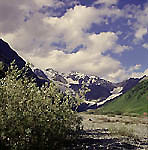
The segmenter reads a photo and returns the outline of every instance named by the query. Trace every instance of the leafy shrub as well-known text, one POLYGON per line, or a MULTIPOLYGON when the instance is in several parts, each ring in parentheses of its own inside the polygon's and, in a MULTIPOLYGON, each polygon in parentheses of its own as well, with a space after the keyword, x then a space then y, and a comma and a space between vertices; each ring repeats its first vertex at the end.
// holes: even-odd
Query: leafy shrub
POLYGON ((72 110, 74 105, 76 106, 79 100, 69 95, 61 93, 52 82, 49 87, 45 85, 40 88, 36 86, 33 80, 28 79, 23 72, 24 69, 27 70, 27 66, 21 70, 18 70, 16 66, 12 65, 11 66, 6 73, 6 76, 0 80, 0 144, 4 146, 5 148, 19 150, 23 149, 27 150, 31 149, 60 149, 55 147, 61 142, 67 139, 71 139, 76 138, 78 132, 81 127, 81 118, 77 116, 77 112, 72 110))
POLYGON ((0 63, 0 78, 1 78, 5 76, 5 70, 4 72, 5 68, 4 64, 1 60, 0 63))

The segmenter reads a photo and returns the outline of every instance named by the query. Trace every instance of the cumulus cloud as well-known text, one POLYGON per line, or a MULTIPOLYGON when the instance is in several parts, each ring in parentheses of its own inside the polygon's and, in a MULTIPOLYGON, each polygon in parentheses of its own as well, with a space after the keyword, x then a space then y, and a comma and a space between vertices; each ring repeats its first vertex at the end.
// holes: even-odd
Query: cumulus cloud
POLYGON ((132 72, 136 70, 139 70, 141 68, 141 64, 136 64, 135 66, 131 66, 129 69, 130 72, 132 72))
POLYGON ((114 72, 110 73, 111 74, 106 75, 106 77, 109 81, 116 82, 122 81, 130 77, 129 75, 125 70, 125 69, 120 67, 119 69, 114 72))
POLYGON ((101 53, 105 52, 107 50, 111 50, 116 44, 116 42, 118 38, 115 33, 111 32, 103 32, 99 34, 93 34, 89 36, 89 41, 87 42, 87 46, 89 49, 89 50, 93 51, 97 51, 101 53))
POLYGON ((141 78, 145 75, 148 76, 148 67, 147 70, 146 68, 144 72, 135 72, 131 73, 130 77, 135 78, 141 78))
MULTIPOLYGON (((66 14, 62 17, 61 18, 55 17, 45 18, 44 21, 45 22, 54 29, 54 33, 56 37, 59 37, 59 41, 61 41, 61 39, 66 42, 66 46, 68 50, 73 49, 77 46, 83 43, 86 37, 86 36, 84 31, 90 28, 91 24, 97 22, 101 21, 100 20, 97 14, 97 12, 94 8, 82 6, 77 6, 73 8, 75 9, 69 9, 66 14)), ((58 40, 55 41, 58 42, 58 40)))
MULTIPOLYGON (((47 17, 46 15, 36 12, 32 15, 30 19, 23 23, 19 29, 15 32, 6 34, 3 37, 12 44, 14 48, 22 50, 18 52, 27 59, 39 67, 44 68, 52 67, 58 70, 67 72, 73 70, 80 71, 85 73, 96 74, 102 77, 105 75, 106 79, 111 79, 109 76, 110 73, 114 74, 117 70, 122 68, 120 62, 114 59, 109 56, 105 56, 103 53, 109 50, 116 53, 119 53, 123 51, 128 47, 117 44, 118 36, 113 32, 103 32, 98 34, 92 33, 88 33, 87 30, 92 27, 90 26, 94 23, 98 24, 104 21, 104 16, 110 17, 114 16, 118 18, 121 14, 119 9, 111 9, 107 8, 99 10, 93 7, 79 6, 75 6, 74 8, 68 9, 64 16, 60 17, 47 17), (54 46, 56 41, 57 46, 60 42, 65 44, 65 48, 59 46, 57 51, 53 49, 58 48, 54 46), (74 49, 80 45, 84 45, 79 51, 75 53, 71 53, 73 49, 74 49)), ((38 1, 36 9, 39 5, 43 5, 42 1, 38 1)), ((54 5, 53 1, 50 1, 49 5, 54 5)), ((111 77, 114 81, 117 75, 111 77)))
POLYGON ((8 33, 12 33, 21 28, 24 23, 24 17, 29 15, 29 12, 35 12, 39 10, 42 6, 42 5, 46 5, 53 6, 60 5, 55 2, 57 0, 27 0, 23 1, 17 0, 12 0, 12 2, 11 2, 8 0, 1 0, 0 3, 0 29, 1 33, 5 34, 8 33))
POLYGON ((144 27, 140 28, 136 31, 135 36, 137 40, 142 39, 145 34, 147 34, 147 28, 142 28, 144 27))
POLYGON ((79 0, 73 0, 75 1, 67 0, 62 1, 60 0, 61 1, 57 0, 53 0, 52 3, 52 5, 46 4, 48 5, 44 4, 43 7, 38 11, 41 13, 46 14, 49 18, 49 16, 58 17, 62 16, 66 11, 67 9, 72 7, 73 8, 75 6, 80 4, 79 0))
POLYGON ((142 10, 137 11, 136 15, 137 21, 137 25, 135 26, 142 26, 146 28, 147 28, 148 24, 148 4, 147 2, 144 6, 144 9, 142 10))
POLYGON ((5 34, 7 33, 11 33, 19 29, 24 23, 24 17, 28 16, 30 12, 37 13, 41 7, 42 8, 44 6, 54 7, 55 8, 61 7, 68 3, 70 4, 68 5, 77 4, 78 4, 78 1, 76 4, 76 0, 75 2, 72 2, 68 0, 65 1, 65 3, 61 1, 57 0, 27 0, 23 1, 17 0, 12 0, 12 2, 9 1, 11 0, 1 0, 0 3, 0 29, 1 33, 5 34))
POLYGON ((132 28, 135 32, 134 36, 135 36, 134 42, 136 42, 136 43, 144 39, 143 38, 143 37, 148 34, 148 27, 147 29, 148 25, 148 3, 146 3, 145 2, 144 7, 142 10, 141 8, 138 4, 138 6, 134 5, 126 5, 124 8, 123 13, 124 11, 124 15, 127 19, 128 17, 128 23, 132 28))
MULTIPOLYGON (((20 49, 25 52, 34 52, 35 54, 39 54, 40 50, 44 51, 48 51, 54 49, 58 47, 54 47, 54 43, 64 43, 65 45, 64 51, 68 51, 69 52, 76 48, 76 47, 80 45, 84 45, 84 47, 89 40, 90 42, 89 36, 90 38, 90 34, 86 32, 91 26, 94 23, 98 24, 104 21, 104 16, 106 16, 110 17, 113 15, 121 16, 119 12, 118 14, 118 10, 102 9, 98 10, 92 7, 80 6, 76 6, 72 9, 68 9, 64 16, 60 17, 61 18, 55 17, 48 17, 43 14, 35 12, 32 17, 26 22, 21 25, 21 28, 16 31, 13 35, 10 33, 5 35, 4 38, 15 46, 15 48, 20 49), (17 42, 18 40, 18 36, 19 38, 19 42, 17 42)), ((59 45, 58 49, 60 49, 59 45)), ((63 47, 61 47, 62 51, 63 47)), ((109 40, 108 43, 110 42, 109 40)))
POLYGON ((144 43, 142 46, 146 49, 148 49, 148 43, 144 43))
POLYGON ((93 3, 94 6, 100 4, 105 4, 106 6, 110 6, 114 4, 117 4, 118 2, 118 0, 98 0, 93 3))
MULTIPOLYGON (((129 76, 129 74, 119 61, 109 55, 105 55, 105 51, 110 51, 113 53, 120 54, 126 50, 130 50, 132 48, 126 45, 122 45, 118 43, 119 35, 113 32, 108 32, 92 33, 88 32, 93 24, 100 24, 105 22, 110 19, 114 21, 122 16, 123 18, 123 11, 115 7, 115 8, 109 7, 112 5, 117 3, 119 1, 115 0, 111 1, 107 0, 98 0, 95 4, 103 3, 105 5, 100 8, 82 6, 72 2, 69 0, 65 1, 71 5, 75 5, 74 7, 69 9, 60 17, 51 17, 50 12, 48 14, 40 13, 39 10, 44 6, 58 8, 62 7, 65 5, 64 1, 60 1, 56 0, 26 0, 25 2, 18 0, 14 0, 14 2, 11 6, 9 0, 5 0, 0 2, 0 19, 4 21, 0 21, 0 29, 2 32, 2 37, 7 41, 27 60, 31 62, 35 65, 41 68, 46 68, 51 67, 57 70, 66 72, 74 70, 89 74, 94 74, 109 80, 112 81, 117 81, 125 79, 129 76), (25 16, 30 15, 28 20, 24 21, 25 16), (78 47, 80 48, 75 52, 72 51, 78 47), (3 14, 6 10, 6 14, 7 15, 3 14), (1 9, 5 8, 5 10, 1 9), (10 11, 7 10, 11 10, 11 14, 10 11)), ((134 67, 129 71, 134 71, 138 66, 134 67)), ((145 32, 140 36, 143 37, 145 32)))
POLYGON ((16 31, 16 29, 18 29, 20 25, 23 21, 23 17, 22 19, 23 13, 21 9, 18 5, 14 5, 16 4, 16 0, 14 0, 14 2, 10 4, 10 1, 8 0, 4 0, 6 1, 0 1, 0 21, 1 19, 0 24, 0 29, 1 33, 7 33, 16 31))
POLYGON ((129 46, 125 45, 120 46, 122 45, 115 45, 114 53, 121 53, 126 50, 130 50, 133 49, 129 46))
POLYGON ((62 51, 54 50, 50 51, 47 55, 47 57, 31 56, 27 56, 27 58, 31 57, 31 59, 36 66, 39 66, 43 68, 51 67, 57 70, 61 71, 68 72, 72 70, 78 71, 89 74, 94 74, 104 78, 111 81, 115 81, 123 79, 125 79, 127 76, 123 74, 124 70, 120 62, 108 56, 103 55, 104 52, 110 49, 114 51, 114 46, 117 46, 116 42, 118 38, 115 33, 109 32, 104 33, 96 34, 89 35, 87 42, 86 44, 85 42, 85 47, 75 53, 71 53, 67 54, 62 51), (122 74, 121 71, 118 70, 122 70, 122 74))
MULTIPOLYGON (((59 37, 59 41, 61 41, 61 39, 66 42, 66 48, 68 51, 73 49, 80 45, 84 45, 85 46, 88 41, 92 41, 93 40, 89 38, 94 38, 93 44, 95 45, 95 41, 97 36, 95 34, 87 33, 87 29, 88 30, 91 28, 92 24, 98 24, 102 22, 104 22, 104 16, 110 17, 114 15, 119 17, 120 16, 120 12, 117 11, 119 10, 102 9, 98 10, 98 9, 92 7, 80 6, 76 6, 72 9, 69 9, 65 15, 61 17, 60 18, 56 17, 45 18, 44 21, 50 25, 51 27, 55 28, 55 33, 56 37, 59 37)), ((109 43, 111 39, 107 41, 109 43)))
MULTIPOLYGON (((42 58, 37 56, 33 57, 34 64, 38 66, 41 63, 39 62, 43 62, 49 67, 51 67, 55 69, 56 70, 67 72, 74 70, 89 74, 93 74, 98 75, 101 77, 107 76, 105 77, 107 78, 109 74, 117 71, 121 66, 120 67, 120 62, 115 60, 108 56, 103 56, 99 54, 93 53, 90 52, 92 51, 80 51, 76 53, 69 54, 65 54, 64 52, 56 50, 54 50, 50 52, 47 58, 42 58), (48 61, 49 60, 51 61, 48 61)), ((45 68, 45 66, 42 67, 45 68)), ((115 78, 114 79, 115 81, 115 78)))
POLYGON ((144 75, 148 76, 148 68, 144 71, 144 75))
POLYGON ((33 0, 34 3, 39 7, 44 6, 42 5, 47 5, 54 6, 56 2, 57 4, 57 1, 55 0, 33 0))

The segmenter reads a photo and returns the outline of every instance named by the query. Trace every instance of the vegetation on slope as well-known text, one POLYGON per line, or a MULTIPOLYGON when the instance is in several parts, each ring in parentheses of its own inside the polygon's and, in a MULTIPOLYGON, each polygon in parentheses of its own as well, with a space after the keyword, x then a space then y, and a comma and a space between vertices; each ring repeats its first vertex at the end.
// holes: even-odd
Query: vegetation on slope
POLYGON ((4 64, 1 60, 0 63, 0 79, 4 77, 5 75, 5 73, 7 69, 6 64, 4 64))
POLYGON ((143 81, 139 83, 133 88, 123 95, 119 97, 113 101, 104 105, 104 106, 96 111, 99 113, 106 114, 110 113, 117 114, 126 114, 130 113, 145 114, 143 113, 147 114, 148 112, 148 80, 143 80, 143 81))
POLYGON ((5 149, 19 150, 48 149, 60 149, 55 146, 60 146, 59 142, 60 144, 67 139, 77 138, 76 132, 80 129, 81 125, 81 118, 77 116, 76 112, 72 110, 73 106, 77 105, 75 97, 61 93, 52 82, 49 87, 45 85, 40 88, 36 86, 36 84, 32 81, 26 77, 22 70, 18 70, 16 66, 12 65, 5 74, 5 77, 0 79, 0 148, 5 149))

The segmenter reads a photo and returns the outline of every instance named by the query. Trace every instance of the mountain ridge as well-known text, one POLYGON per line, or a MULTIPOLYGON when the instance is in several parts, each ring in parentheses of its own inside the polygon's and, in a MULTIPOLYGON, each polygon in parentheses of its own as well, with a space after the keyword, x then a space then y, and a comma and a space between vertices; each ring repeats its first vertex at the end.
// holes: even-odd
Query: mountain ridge
MULTIPOLYGON (((135 78, 131 78, 127 80, 123 81, 119 83, 113 83, 100 78, 100 77, 93 75, 89 75, 85 74, 75 71, 73 71, 69 73, 64 73, 56 71, 52 68, 48 68, 44 70, 39 69, 35 67, 31 66, 28 75, 34 78, 37 83, 38 86, 40 86, 46 82, 48 82, 53 81, 64 93, 67 89, 74 93, 79 91, 82 87, 83 84, 91 91, 87 92, 85 96, 86 100, 84 103, 85 107, 85 109, 94 108, 101 106, 107 102, 125 93, 137 84, 138 84, 141 79, 139 78, 133 79, 135 78)), ((8 65, 14 60, 19 69, 23 68, 25 66, 26 62, 10 47, 8 43, 7 43, 1 39, 0 40, 0 61, 8 65)))
MULTIPOLYGON (((111 102, 106 104, 101 108, 98 111, 98 113, 107 114, 111 113, 114 114, 121 114, 134 113, 142 115, 144 114, 148 114, 148 82, 148 78, 144 79, 143 81, 143 79, 135 86, 124 94, 119 97, 115 100, 111 102)), ((97 109, 96 112, 97 114, 97 109)))
POLYGON ((58 72, 51 68, 44 70, 39 70, 51 80, 57 83, 58 85, 59 83, 61 88, 62 86, 67 89, 69 89, 75 92, 78 92, 79 88, 80 90, 83 84, 81 83, 84 83, 89 90, 90 88, 90 92, 86 93, 85 98, 86 96, 86 100, 79 106, 78 111, 84 111, 88 109, 94 109, 98 108, 102 106, 106 103, 113 101, 116 98, 122 95, 135 86, 145 77, 133 79, 135 78, 130 78, 121 82, 117 83, 112 83, 103 79, 98 78, 100 77, 88 75, 78 72, 74 71, 67 73, 58 72), (58 76, 60 78, 54 78, 58 76), (61 82, 61 80, 64 80, 64 82, 61 82))
MULTIPOLYGON (((10 47, 8 43, 1 39, 0 40, 0 61, 4 63, 7 67, 11 65, 10 64, 14 61, 15 61, 15 65, 17 65, 18 69, 22 69, 26 64, 26 63, 23 59, 23 58, 18 55, 17 52, 16 52, 10 47)), ((36 82, 38 86, 40 86, 46 82, 46 80, 44 79, 37 78, 39 77, 33 72, 31 68, 27 68, 30 69, 27 72, 27 76, 35 79, 35 83, 36 82)), ((6 68, 5 71, 7 70, 6 68)))

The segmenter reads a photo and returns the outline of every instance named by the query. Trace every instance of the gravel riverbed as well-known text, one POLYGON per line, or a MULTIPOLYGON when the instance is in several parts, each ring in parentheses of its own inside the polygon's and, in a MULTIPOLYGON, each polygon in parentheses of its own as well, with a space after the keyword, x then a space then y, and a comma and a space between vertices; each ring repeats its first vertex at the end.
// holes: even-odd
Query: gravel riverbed
POLYGON ((82 113, 78 114, 81 116, 83 120, 82 122, 83 126, 83 130, 81 133, 81 137, 76 141, 72 143, 70 147, 65 148, 65 150, 116 150, 148 150, 148 117, 135 117, 116 115, 117 116, 98 115, 82 113))

